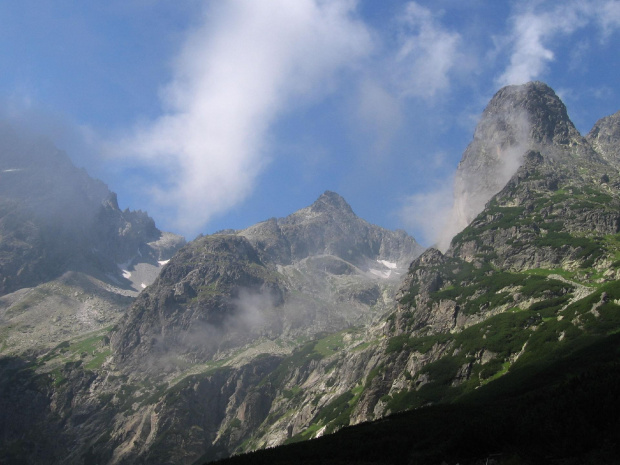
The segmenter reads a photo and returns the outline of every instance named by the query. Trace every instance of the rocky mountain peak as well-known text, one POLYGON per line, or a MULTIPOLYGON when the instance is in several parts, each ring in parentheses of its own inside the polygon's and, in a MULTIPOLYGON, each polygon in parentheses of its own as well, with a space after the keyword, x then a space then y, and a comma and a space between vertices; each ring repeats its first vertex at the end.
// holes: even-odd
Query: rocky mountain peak
POLYGON ((487 137, 490 129, 505 129, 511 137, 506 142, 517 142, 520 130, 529 129, 529 138, 538 143, 545 143, 568 144, 571 138, 578 134, 573 124, 569 119, 565 105, 550 87, 545 83, 536 81, 520 85, 507 86, 499 90, 489 103, 482 116, 474 137, 487 137), (526 118, 529 128, 523 128, 522 118, 526 118))
POLYGON ((237 233, 247 238, 268 259, 280 264, 286 264, 319 255, 332 255, 366 269, 366 261, 385 260, 407 266, 415 256, 419 255, 423 249, 415 240, 402 231, 390 231, 371 224, 358 217, 343 197, 333 191, 326 191, 311 205, 301 209, 284 218, 271 219, 250 227, 237 233))
MULTIPOLYGON (((499 90, 486 107, 476 128, 473 140, 467 148, 458 167, 455 178, 453 223, 454 227, 450 235, 462 229, 480 213, 488 201, 503 188, 523 163, 525 154, 531 150, 539 152, 543 158, 567 166, 594 161, 600 161, 600 156, 593 151, 569 119, 565 105, 549 86, 541 82, 531 82, 521 85, 507 86, 499 90)), ((447 237, 441 245, 444 249, 450 241, 447 237)))
POLYGON ((351 207, 342 196, 332 191, 327 190, 308 208, 315 212, 323 212, 338 213, 348 215, 355 215, 351 207))

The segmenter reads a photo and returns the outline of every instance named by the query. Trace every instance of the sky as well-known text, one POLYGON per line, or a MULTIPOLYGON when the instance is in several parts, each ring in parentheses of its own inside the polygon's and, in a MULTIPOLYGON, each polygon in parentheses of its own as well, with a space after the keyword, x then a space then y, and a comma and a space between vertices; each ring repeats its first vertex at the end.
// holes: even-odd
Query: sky
POLYGON ((451 207, 453 175, 481 114, 492 95, 503 86, 541 80, 550 85, 563 100, 575 125, 585 135, 599 118, 620 111, 620 0, 513 1, 285 0, 110 0, 103 2, 72 0, 24 0, 0 2, 0 117, 50 138, 75 164, 106 183, 117 195, 122 208, 147 210, 160 228, 191 238, 229 228, 240 229, 272 217, 282 217, 310 204, 326 190, 338 191, 366 221, 392 229, 404 229, 425 245, 431 245, 438 234, 436 216, 451 207))

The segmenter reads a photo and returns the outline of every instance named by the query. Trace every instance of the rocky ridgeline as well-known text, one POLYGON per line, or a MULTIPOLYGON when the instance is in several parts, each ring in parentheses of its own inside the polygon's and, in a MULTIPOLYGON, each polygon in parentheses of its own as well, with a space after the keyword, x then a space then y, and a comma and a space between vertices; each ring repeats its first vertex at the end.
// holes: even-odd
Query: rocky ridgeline
MULTIPOLYGON (((377 317, 394 303, 393 296, 401 273, 423 249, 415 240, 401 231, 392 232, 370 224, 356 216, 343 198, 332 192, 326 192, 312 205, 282 219, 272 219, 238 232, 227 232, 199 238, 177 253, 153 285, 142 293, 111 339, 118 363, 144 367, 162 358, 175 358, 206 362, 216 354, 240 347, 262 337, 291 341, 314 336, 322 331, 343 329, 377 317)), ((176 366, 171 363, 170 369, 176 371, 176 366)))

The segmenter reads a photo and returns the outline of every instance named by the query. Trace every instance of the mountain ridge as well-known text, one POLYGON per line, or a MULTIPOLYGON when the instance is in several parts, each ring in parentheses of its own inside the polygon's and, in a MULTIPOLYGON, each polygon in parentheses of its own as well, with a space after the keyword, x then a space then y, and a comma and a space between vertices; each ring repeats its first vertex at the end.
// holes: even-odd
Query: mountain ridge
MULTIPOLYGON (((317 461, 401 463, 399 457, 419 457, 420 463, 476 463, 492 459, 499 463, 535 463, 540 458, 541 440, 521 448, 510 439, 570 430, 557 419, 580 379, 585 381, 589 393, 600 393, 606 379, 618 380, 613 358, 620 321, 620 172, 614 163, 617 117, 602 118, 586 138, 577 133, 560 98, 542 82, 501 89, 489 103, 458 171, 482 182, 463 185, 461 208, 472 218, 443 251, 431 248, 423 252, 403 233, 387 231, 360 220, 340 195, 327 191, 312 204, 282 219, 273 218, 240 231, 226 231, 196 239, 180 249, 113 327, 77 341, 72 339, 30 359, 5 359, 0 368, 2 408, 21 419, 17 433, 5 426, 0 458, 21 456, 41 463, 42 450, 50 450, 50 463, 59 463, 64 449, 68 463, 199 463, 253 450, 326 436, 352 425, 382 420, 320 441, 320 453, 306 458, 317 461), (382 447, 394 439, 393 454, 361 456, 341 449, 333 458, 321 444, 333 444, 342 438, 382 447), (550 412, 548 429, 536 421, 521 421, 528 434, 495 425, 499 418, 542 418, 527 410, 531 399, 542 413, 550 412), (476 435, 476 428, 453 428, 443 440, 444 423, 429 418, 435 413, 455 424, 467 424, 469 412, 490 441, 476 435), (419 444, 401 432, 392 437, 381 436, 403 424, 435 439, 419 444), (420 423, 401 423, 390 415, 410 409, 420 423), (487 398, 498 409, 495 417, 476 412, 487 398), (593 369, 587 367, 599 350, 610 350, 593 369), (18 386, 30 385, 30 397, 20 397, 18 386), (45 434, 45 427, 60 439, 54 445, 45 434), (548 390, 540 390, 540 375, 550 382, 548 390), (42 449, 32 448, 35 437, 42 436, 42 449), (550 404, 556 398, 564 402, 554 411, 550 404), (350 431, 366 431, 366 440, 350 431), (507 179, 498 185, 500 171, 507 179), (27 422, 28 411, 37 423, 27 422)), ((595 458, 597 445, 608 445, 597 457, 614 458, 615 420, 608 435, 587 443, 577 435, 567 435, 576 447, 563 448, 557 434, 552 436, 552 460, 595 458)), ((613 413, 618 402, 603 396, 600 404, 613 413)))
POLYGON ((102 181, 91 178, 85 171, 74 166, 68 156, 42 137, 32 143, 7 123, 1 123, 0 128, 0 180, 0 207, 2 211, 0 226, 3 236, 0 257, 0 295, 26 287, 31 287, 59 276, 66 271, 84 271, 97 274, 98 278, 113 285, 132 288, 136 294, 141 290, 139 284, 129 282, 117 265, 126 263, 150 261, 153 265, 165 255, 167 259, 183 241, 181 237, 162 233, 148 215, 141 211, 120 211, 116 197, 102 181), (19 268, 18 263, 26 263, 30 268, 19 268), (139 259, 139 253, 144 253, 144 259, 139 259), (158 242, 165 236, 166 240, 158 242))
MULTIPOLYGON (((312 204, 284 218, 268 220, 234 233, 228 231, 201 237, 184 248, 168 263, 151 288, 144 290, 130 314, 139 320, 121 323, 137 330, 133 338, 145 354, 152 346, 148 339, 155 340, 155 334, 146 337, 144 318, 148 318, 153 329, 159 328, 163 320, 181 311, 188 323, 176 329, 165 322, 167 332, 178 332, 174 339, 183 338, 185 333, 197 331, 218 339, 213 333, 233 320, 236 334, 238 320, 246 318, 245 299, 253 301, 251 312, 270 313, 265 319, 253 320, 255 327, 247 329, 250 340, 261 335, 256 329, 261 328, 273 338, 289 332, 298 336, 305 333, 316 334, 321 329, 311 329, 310 320, 320 327, 328 324, 341 329, 367 314, 370 306, 379 300, 384 289, 377 284, 397 273, 398 263, 380 262, 385 258, 395 258, 399 262, 408 264, 423 248, 403 232, 391 232, 370 224, 356 216, 341 195, 327 191, 312 204), (351 304, 327 290, 328 286, 339 287, 351 304), (312 295, 315 303, 296 296, 299 292, 312 295), (386 247, 392 250, 390 255, 385 254, 386 247), (299 270, 307 277, 299 278, 299 270)), ((113 346, 123 360, 128 358, 128 334, 122 329, 112 337, 113 346)), ((198 357, 208 357, 208 351, 198 357)))

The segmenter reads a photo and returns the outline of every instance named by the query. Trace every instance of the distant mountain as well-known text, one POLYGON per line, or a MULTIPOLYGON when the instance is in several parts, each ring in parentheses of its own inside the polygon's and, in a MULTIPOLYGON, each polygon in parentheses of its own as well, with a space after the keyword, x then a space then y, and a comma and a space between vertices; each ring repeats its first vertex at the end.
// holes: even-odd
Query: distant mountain
POLYGON ((157 267, 157 261, 170 256, 183 240, 159 231, 154 222, 146 213, 119 209, 116 197, 101 181, 92 178, 83 170, 76 168, 67 156, 43 138, 33 139, 22 134, 4 122, 0 127, 0 230, 2 239, 0 243, 0 295, 25 287, 31 287, 58 277, 68 271, 86 271, 120 286, 131 287, 136 285, 125 278, 119 264, 131 266, 132 262, 149 262, 157 267))
POLYGON ((301 337, 306 338, 324 331, 335 331, 369 321, 393 305, 393 296, 385 291, 395 286, 409 264, 424 249, 403 231, 392 232, 370 224, 356 216, 344 199, 334 192, 326 192, 312 205, 282 219, 272 219, 240 231, 223 233, 197 239, 176 254, 153 285, 142 293, 111 340, 119 361, 133 360, 140 366, 145 366, 144 356, 151 361, 155 350, 161 349, 167 358, 177 351, 195 359, 207 360, 217 351, 249 342, 259 337, 295 339, 301 337))

